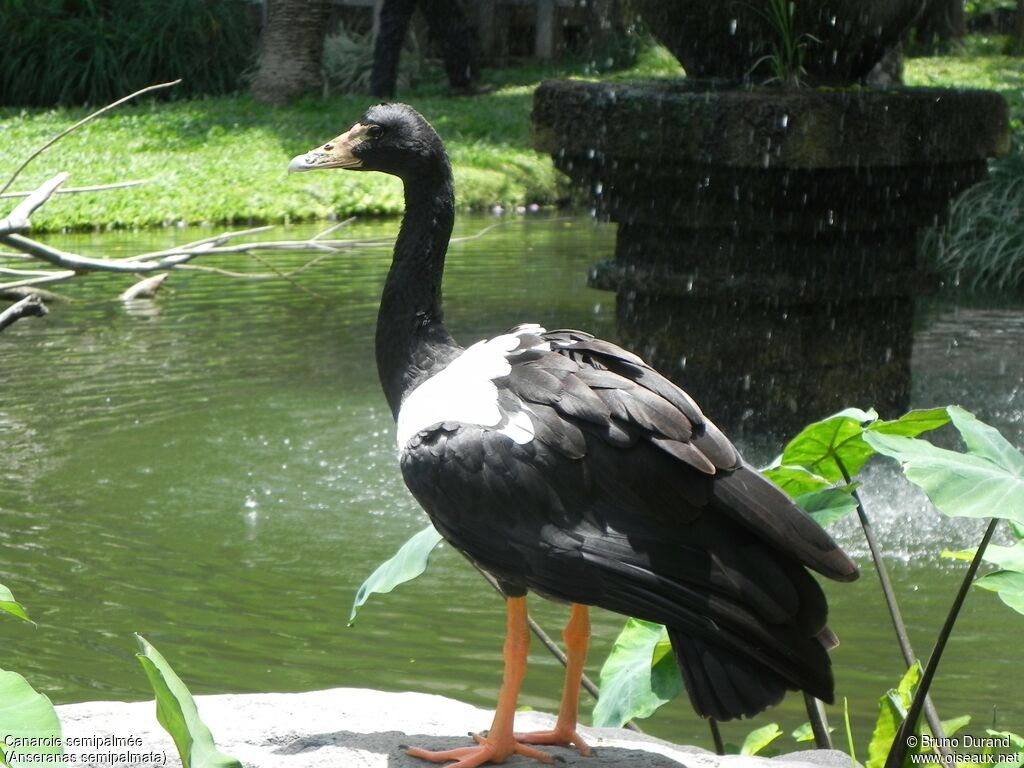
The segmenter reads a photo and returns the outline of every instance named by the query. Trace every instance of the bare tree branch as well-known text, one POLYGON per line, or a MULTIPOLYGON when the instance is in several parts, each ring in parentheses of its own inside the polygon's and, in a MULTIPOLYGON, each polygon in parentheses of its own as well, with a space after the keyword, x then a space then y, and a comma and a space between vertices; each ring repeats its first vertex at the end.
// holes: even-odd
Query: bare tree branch
MULTIPOLYGON (((7 189, 29 163, 65 136, 108 111, 140 95, 174 85, 179 81, 146 87, 94 112, 58 134, 34 151, 15 171, 0 191, 0 199, 23 198, 6 217, 0 219, 0 243, 14 251, 0 252, 0 259, 20 264, 0 268, 0 276, 12 278, 0 284, 0 296, 22 296, 33 291, 44 292, 40 286, 62 282, 90 272, 102 272, 139 275, 156 274, 127 290, 122 296, 151 294, 170 271, 184 270, 208 273, 248 280, 286 280, 314 296, 315 292, 293 281, 294 277, 310 269, 331 255, 363 247, 379 248, 391 242, 394 238, 340 239, 328 237, 352 222, 351 218, 335 223, 309 238, 298 240, 242 240, 248 237, 264 234, 274 227, 263 226, 221 233, 170 248, 119 258, 97 258, 65 251, 21 234, 31 227, 31 216, 56 193, 91 192, 135 186, 144 182, 132 181, 72 188, 60 188, 69 175, 64 172, 58 173, 31 192, 6 193, 7 189), (246 254, 267 268, 268 272, 244 272, 217 267, 194 265, 189 262, 200 256, 246 254), (282 270, 262 259, 258 253, 267 252, 313 252, 314 256, 295 269, 282 270), (21 268, 25 262, 42 262, 53 269, 21 268)), ((502 223, 496 223, 471 236, 452 239, 453 243, 469 241, 482 236, 502 223)))
POLYGON ((164 272, 141 280, 137 282, 120 294, 119 298, 123 301, 130 301, 138 299, 153 298, 167 277, 169 273, 164 272))
POLYGON ((46 315, 48 311, 41 299, 37 296, 28 296, 12 305, 0 313, 0 332, 15 322, 25 317, 32 316, 42 316, 46 315))
MULTIPOLYGON (((143 179, 141 180, 133 180, 103 184, 99 184, 80 187, 69 187, 61 188, 56 190, 56 194, 69 194, 84 193, 126 188, 138 186, 147 183, 148 180, 143 179)), ((34 193, 32 192, 23 192, 7 192, 0 195, 0 199, 11 199, 25 197, 34 193)))
POLYGON ((29 155, 16 169, 8 180, 0 190, 0 194, 6 192, 17 177, 33 160, 68 134, 85 125, 105 113, 137 97, 147 93, 173 86, 182 81, 178 79, 170 82, 148 86, 101 108, 59 133, 29 155))
POLYGON ((16 206, 8 216, 0 220, 0 235, 8 233, 24 231, 30 227, 30 216, 51 197, 54 192, 68 177, 68 172, 60 172, 42 184, 35 190, 27 195, 23 201, 16 206))

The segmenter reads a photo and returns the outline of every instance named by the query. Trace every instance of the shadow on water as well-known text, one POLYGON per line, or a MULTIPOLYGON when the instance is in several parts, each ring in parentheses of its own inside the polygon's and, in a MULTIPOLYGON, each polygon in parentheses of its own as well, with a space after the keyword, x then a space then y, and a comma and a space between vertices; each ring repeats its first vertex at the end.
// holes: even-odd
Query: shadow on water
MULTIPOLYGON (((394 457, 393 425, 380 394, 372 356, 373 322, 389 255, 384 248, 335 256, 304 275, 300 284, 239 282, 206 275, 174 274, 157 300, 127 310, 113 299, 126 285, 126 278, 92 276, 64 289, 74 303, 55 306, 47 319, 19 322, 0 337, 0 578, 28 608, 39 627, 4 622, 4 668, 16 669, 57 702, 149 696, 130 633, 139 631, 160 648, 195 692, 299 691, 346 685, 439 693, 489 707, 497 694, 503 616, 497 599, 457 554, 442 547, 425 577, 365 606, 355 627, 345 626, 355 589, 374 567, 426 521, 402 485, 394 457)), ((513 220, 486 237, 452 247, 445 284, 448 320, 456 337, 468 342, 522 321, 585 329, 644 351, 650 340, 623 319, 614 294, 586 287, 589 267, 613 253, 614 231, 587 220, 513 220)), ((924 300, 916 313, 908 365, 910 405, 923 406, 959 402, 998 426, 1018 445, 1024 440, 1024 363, 1016 352, 1024 342, 1024 308, 1003 302, 963 307, 942 296, 924 300)), ((925 655, 962 571, 937 553, 975 543, 976 521, 951 522, 938 515, 886 465, 870 468, 864 487, 919 652, 925 655)), ((977 724, 1014 728, 1024 722, 1015 645, 1020 619, 989 593, 973 593, 943 665, 935 693, 943 717, 972 713, 977 724)), ((859 743, 866 739, 879 697, 899 676, 900 658, 855 525, 843 521, 835 533, 866 571, 855 585, 828 585, 834 627, 844 642, 834 653, 839 696, 847 696, 859 743)), ((157 248, 208 234, 174 231, 49 238, 66 249, 110 253, 157 248)), ((555 661, 536 650, 521 703, 547 712, 557 708, 561 676, 555 661)), ((652 734, 707 746, 707 732, 684 701, 675 701, 648 725, 652 734)), ((777 720, 788 731, 805 720, 798 700, 790 696, 782 707, 749 723, 727 724, 726 738, 738 743, 753 726, 777 720)), ((739 442, 752 460, 766 462, 777 452, 785 436, 746 427, 739 442)), ((623 620, 598 612, 589 671, 594 676, 623 620)), ((565 621, 565 608, 534 599, 531 608, 552 633, 565 621)), ((672 334, 688 332, 691 325, 728 326, 731 320, 668 317, 672 334)), ((353 237, 394 233, 396 221, 356 223, 353 237)), ((466 217, 458 234, 473 234, 491 221, 466 217)), ((295 267, 305 255, 274 256, 276 268, 295 267)), ((690 361, 677 377, 685 386, 698 364, 690 361)))

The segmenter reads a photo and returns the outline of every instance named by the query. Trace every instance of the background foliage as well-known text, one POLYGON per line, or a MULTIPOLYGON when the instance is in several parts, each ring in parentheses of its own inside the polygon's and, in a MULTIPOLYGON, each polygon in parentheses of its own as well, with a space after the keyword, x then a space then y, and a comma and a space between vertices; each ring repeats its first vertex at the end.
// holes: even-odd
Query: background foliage
POLYGON ((3 44, 0 48, 0 104, 25 106, 97 104, 112 101, 149 84, 181 78, 184 82, 174 94, 179 97, 233 92, 239 88, 255 53, 255 37, 242 3, 231 0, 0 0, 0 16, 3 20, 3 44))

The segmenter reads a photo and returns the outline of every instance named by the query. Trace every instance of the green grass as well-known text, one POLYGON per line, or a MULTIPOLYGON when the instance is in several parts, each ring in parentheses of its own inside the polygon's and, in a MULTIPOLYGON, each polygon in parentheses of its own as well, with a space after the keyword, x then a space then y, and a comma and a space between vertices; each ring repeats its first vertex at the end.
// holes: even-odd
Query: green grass
MULTIPOLYGON (((309 99, 287 108, 270 108, 242 96, 148 103, 124 107, 72 134, 34 162, 13 187, 26 191, 60 170, 71 172, 68 187, 145 178, 149 183, 132 189, 55 197, 32 217, 36 230, 161 226, 180 223, 230 225, 401 212, 401 188, 396 180, 376 174, 331 172, 286 176, 287 160, 345 130, 373 100, 362 96, 332 96, 327 99, 309 99)), ((559 180, 549 158, 532 150, 529 137, 532 90, 542 79, 594 76, 586 61, 486 70, 486 81, 499 87, 495 93, 471 99, 445 98, 443 77, 436 70, 419 86, 400 95, 430 118, 446 141, 453 159, 460 207, 482 209, 498 204, 552 203, 560 195, 559 180)), ((1024 59, 999 54, 1000 43, 974 40, 958 55, 907 60, 907 84, 993 88, 1008 98, 1018 132, 1024 119, 1024 59)), ((4 181, 21 160, 50 137, 86 114, 84 109, 5 109, 0 109, 0 179, 4 181)), ((663 48, 651 46, 642 50, 636 63, 627 69, 601 75, 609 79, 682 76, 682 69, 663 48)), ((8 211, 14 202, 2 201, 0 211, 8 211)))
MULTIPOLYGON (((20 176, 13 189, 28 190, 59 171, 69 171, 68 187, 146 178, 144 186, 107 192, 56 196, 32 217, 36 231, 172 225, 182 222, 230 225, 401 212, 401 184, 388 176, 337 171, 289 176, 284 172, 290 158, 328 140, 347 129, 373 100, 367 96, 332 96, 327 99, 308 99, 287 108, 271 108, 243 96, 126 105, 72 134, 41 156, 20 176)), ((531 149, 529 118, 533 88, 544 78, 587 75, 584 61, 487 71, 487 81, 499 86, 496 92, 482 97, 455 99, 444 97, 444 79, 437 73, 418 88, 401 94, 433 123, 447 143, 455 173, 459 206, 466 209, 553 202, 559 196, 558 177, 549 158, 531 149)), ((5 180, 24 157, 56 133, 87 114, 87 109, 7 109, 0 109, 0 180, 5 180)), ((679 66, 662 50, 652 47, 641 56, 636 66, 614 77, 679 74, 679 66)), ((0 211, 8 211, 14 202, 0 202, 0 211)))
POLYGON ((1020 289, 1024 284, 1024 187, 1021 174, 1024 169, 1024 58, 1005 54, 1011 47, 1008 38, 975 36, 967 38, 954 53, 945 56, 909 59, 906 63, 905 79, 909 85, 985 88, 1000 92, 1008 102, 1013 140, 1010 156, 992 161, 989 178, 969 189, 954 202, 945 226, 924 232, 922 243, 924 257, 953 285, 962 285, 973 288, 1020 289))
POLYGON ((930 87, 936 86, 990 89, 999 92, 1007 99, 1015 132, 1021 132, 1024 115, 1024 58, 1004 54, 1007 47, 1007 38, 972 37, 966 39, 958 51, 950 55, 907 59, 905 65, 905 81, 907 85, 930 87))
MULTIPOLYGON (((25 191, 61 169, 70 172, 69 187, 145 178, 149 183, 132 189, 58 196, 32 217, 36 229, 127 227, 207 222, 230 225, 365 214, 395 213, 401 210, 401 190, 398 181, 376 174, 336 172, 289 176, 285 172, 289 158, 335 137, 359 117, 371 100, 363 97, 332 97, 329 101, 309 100, 288 108, 272 109, 241 96, 148 104, 122 109, 67 137, 30 166, 14 186, 25 191)), ((555 174, 548 159, 530 150, 528 135, 529 98, 525 89, 507 89, 482 101, 451 101, 434 97, 408 98, 434 123, 447 140, 455 167, 461 206, 478 206, 551 200, 555 193, 555 174)), ((20 160, 48 137, 86 114, 85 109, 0 113, 0 139, 5 149, 0 166, 0 177, 6 178, 20 160)))

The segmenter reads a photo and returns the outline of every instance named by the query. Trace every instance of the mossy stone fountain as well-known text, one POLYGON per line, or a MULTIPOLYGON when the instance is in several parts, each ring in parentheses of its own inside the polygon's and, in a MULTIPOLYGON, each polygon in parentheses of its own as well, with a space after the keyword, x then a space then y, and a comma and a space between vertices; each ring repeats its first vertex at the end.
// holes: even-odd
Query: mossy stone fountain
POLYGON ((869 89, 858 83, 914 19, 921 0, 809 1, 798 6, 808 24, 788 31, 803 41, 804 88, 754 86, 742 79, 764 67, 774 39, 754 3, 653 2, 640 3, 649 25, 696 78, 626 83, 550 81, 539 86, 534 98, 534 140, 577 185, 585 187, 598 214, 619 223, 615 259, 593 268, 591 283, 618 292, 618 319, 622 338, 690 391, 716 418, 734 430, 745 424, 787 430, 848 404, 874 405, 888 414, 908 406, 913 297, 935 282, 917 264, 919 230, 942 219, 952 197, 984 176, 988 158, 1006 151, 1009 142, 1007 108, 1001 96, 992 92, 939 89, 869 89))

